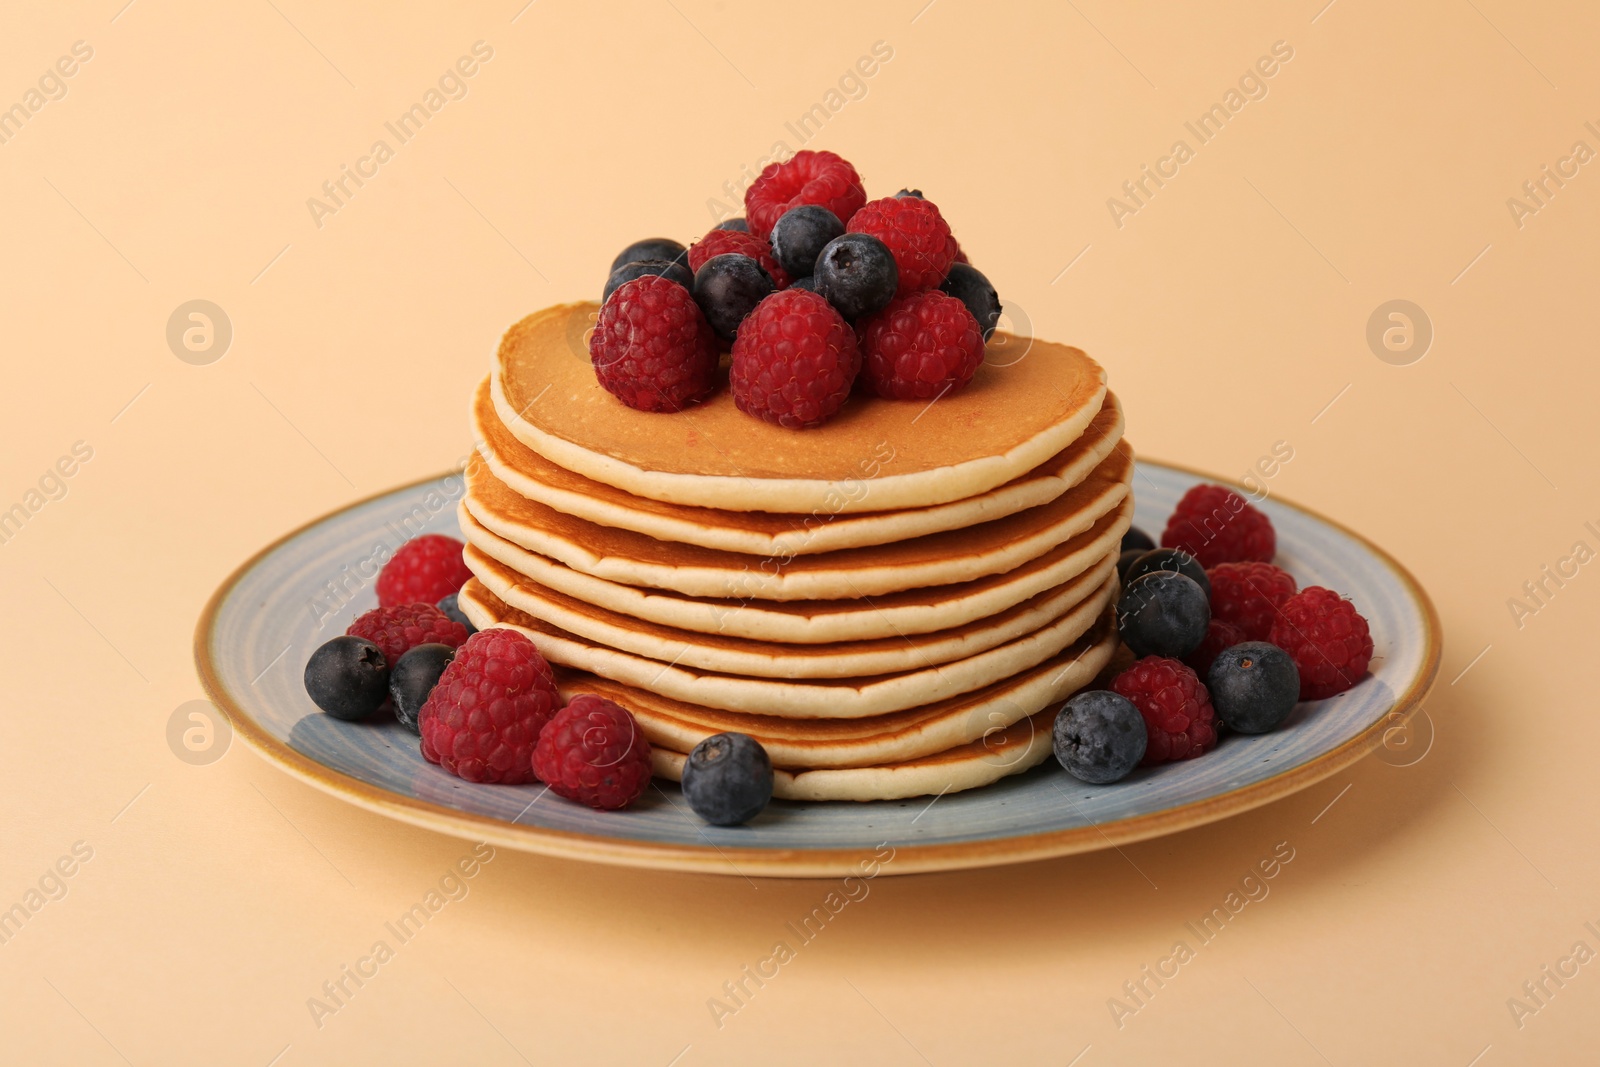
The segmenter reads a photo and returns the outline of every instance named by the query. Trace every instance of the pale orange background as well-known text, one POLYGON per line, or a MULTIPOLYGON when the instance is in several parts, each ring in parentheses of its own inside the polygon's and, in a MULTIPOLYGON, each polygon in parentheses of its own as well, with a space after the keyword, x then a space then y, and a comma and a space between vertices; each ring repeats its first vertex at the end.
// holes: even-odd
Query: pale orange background
POLYGON ((0 953, 0 1058, 13 1063, 1057 1063, 1508 1064, 1594 1059, 1600 962, 1591 963, 1519 1030, 1505 1002, 1600 923, 1592 656, 1600 583, 1586 568, 1519 630, 1506 602, 1600 520, 1595 397, 1597 171, 1590 165, 1519 229, 1505 202, 1600 123, 1600 13, 1588 4, 1270 0, 1226 5, 811 3, 757 16, 754 5, 668 0, 623 4, 341 5, 107 0, 9 11, 0 44, 0 106, 17 99, 78 39, 95 54, 0 153, 0 331, 6 360, 0 507, 9 507, 80 439, 95 455, 0 553, 5 613, 2 908, 81 840, 95 855, 0 953), (646 234, 699 235, 722 184, 756 161, 880 39, 894 54, 813 141, 851 157, 879 196, 913 184, 940 203, 968 251, 1043 336, 1083 345, 1108 366, 1142 452, 1238 477, 1282 439, 1296 451, 1270 488, 1364 531, 1412 567, 1437 601, 1448 638, 1439 688, 1425 708, 1437 736, 1420 763, 1374 757, 1299 796, 1223 823, 1116 851, 974 873, 882 879, 719 1030, 705 1003, 822 898, 824 884, 635 872, 506 852, 320 1030, 305 1004, 471 846, 358 810, 286 777, 238 743, 216 764, 193 768, 168 751, 165 724, 177 705, 199 697, 189 639, 205 597, 238 562, 287 529, 369 493, 445 468, 469 448, 465 403, 503 327, 535 307, 596 294, 613 251, 646 234), (1105 203, 1280 39, 1295 55, 1228 127, 1119 230, 1105 203), (1296 851, 1271 888, 1119 1030, 1106 1004, 1282 840, 1296 851), (495 57, 320 230, 305 203, 479 39, 495 57), (1437 328, 1431 352, 1411 367, 1380 363, 1363 338, 1369 313, 1392 297, 1417 301, 1437 328), (234 323, 232 350, 210 367, 180 363, 163 339, 169 313, 194 297, 218 302, 234 323))

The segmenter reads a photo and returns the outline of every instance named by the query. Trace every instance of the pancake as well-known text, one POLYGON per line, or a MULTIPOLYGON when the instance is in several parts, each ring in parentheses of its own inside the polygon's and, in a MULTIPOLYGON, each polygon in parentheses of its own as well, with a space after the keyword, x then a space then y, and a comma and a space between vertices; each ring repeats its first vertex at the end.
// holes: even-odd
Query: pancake
MULTIPOLYGON (((598 525, 633 531, 662 540, 683 542, 721 550, 781 558, 898 541, 993 520, 1053 501, 1079 483, 1107 457, 1123 433, 1123 412, 1111 393, 1080 438, 1030 472, 977 496, 929 507, 847 514, 831 509, 802 514, 728 510, 668 504, 631 494, 559 467, 522 443, 501 423, 491 400, 487 378, 475 393, 472 412, 479 450, 495 477, 521 496, 598 525)), ((863 477, 853 485, 853 497, 869 491, 872 483, 863 477)))
MULTIPOLYGON (((796 801, 873 801, 952 793, 987 785, 1013 774, 1023 773, 1045 761, 1052 754, 1053 709, 1048 709, 987 737, 943 752, 899 762, 867 767, 814 769, 797 772, 774 769, 774 798, 796 801)), ((686 754, 663 748, 652 748, 653 774, 680 782, 686 754)))
POLYGON ((704 403, 678 413, 646 413, 628 408, 597 384, 584 338, 598 307, 587 303, 544 308, 513 325, 501 342, 490 388, 495 411, 511 435, 558 466, 638 496, 676 504, 741 511, 850 513, 924 507, 976 496, 1021 476, 1064 449, 1080 436, 1101 407, 1106 390, 1104 370, 1078 348, 997 333, 989 340, 988 356, 968 386, 929 403, 885 401, 856 394, 826 425, 803 431, 787 430, 739 412, 728 389, 721 390, 704 403))
POLYGON ((1011 570, 1085 531, 1128 496, 1133 467, 1131 448, 1120 440, 1110 455, 1079 484, 1047 504, 972 527, 902 541, 780 560, 662 541, 635 532, 599 526, 522 497, 497 479, 482 462, 469 465, 465 506, 476 520, 498 536, 587 574, 623 584, 664 589, 692 596, 789 601, 859 598, 919 587, 957 583, 1011 570))
POLYGON ((852 678, 917 669, 965 658, 1038 630, 1060 618, 1105 584, 1117 561, 1111 556, 1069 581, 994 616, 949 629, 924 634, 801 646, 688 631, 646 622, 600 608, 535 583, 469 545, 466 551, 469 568, 490 592, 510 606, 578 637, 654 660, 733 674, 766 678, 852 678))
POLYGON ((872 598, 789 602, 684 597, 678 594, 623 585, 587 575, 500 538, 480 525, 462 504, 458 509, 459 524, 468 544, 538 584, 618 614, 684 630, 795 644, 813 644, 919 634, 958 626, 994 615, 1067 581, 1118 552, 1121 538, 1132 522, 1133 502, 1131 495, 1089 529, 1047 553, 1008 572, 958 584, 910 590, 872 598))
POLYGON ((724 710, 757 713, 786 718, 860 718, 904 710, 973 691, 1030 668, 1062 652, 1109 612, 1119 585, 1114 573, 1101 588, 1059 619, 1034 632, 967 658, 926 668, 853 679, 789 680, 762 679, 703 670, 641 657, 580 638, 503 603, 477 578, 470 579, 458 594, 458 605, 476 627, 506 626, 526 634, 550 662, 580 670, 678 700, 724 710))
POLYGON ((581 672, 558 668, 558 685, 565 696, 588 691, 613 700, 631 710, 651 745, 685 753, 706 737, 726 731, 740 731, 762 743, 775 765, 786 769, 864 766, 913 759, 963 745, 1057 704, 1096 679, 1117 646, 1117 636, 1107 617, 1088 634, 1056 656, 1024 672, 963 696, 887 715, 855 720, 796 720, 716 710, 674 700, 581 672))

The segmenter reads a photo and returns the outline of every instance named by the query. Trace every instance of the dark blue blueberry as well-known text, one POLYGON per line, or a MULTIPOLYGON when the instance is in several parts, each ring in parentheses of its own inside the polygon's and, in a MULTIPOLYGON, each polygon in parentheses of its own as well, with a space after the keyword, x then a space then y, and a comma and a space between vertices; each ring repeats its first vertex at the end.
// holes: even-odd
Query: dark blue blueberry
POLYGON ((743 232, 748 232, 748 225, 747 220, 743 217, 735 217, 724 220, 716 225, 715 229, 722 230, 729 230, 743 232))
POLYGON ((1137 578, 1125 586, 1117 607, 1118 621, 1122 639, 1137 656, 1153 655, 1181 659, 1193 651, 1204 639, 1210 618, 1208 597, 1198 584, 1185 575, 1159 569, 1137 578))
POLYGON ((760 813, 772 798, 773 770, 768 754, 756 740, 742 733, 728 732, 708 737, 697 744, 686 759, 682 776, 682 791, 691 808, 711 825, 730 826, 745 823, 760 813))
POLYGON ((437 609, 451 619, 465 626, 469 636, 478 631, 458 605, 458 593, 451 593, 440 599, 436 605, 437 609))
POLYGON ((1130 527, 1122 537, 1121 546, 1122 550, 1138 549, 1142 551, 1148 551, 1157 547, 1155 542, 1148 533, 1137 527, 1130 527))
POLYGON ((341 635, 323 644, 310 657, 304 670, 304 685, 312 701, 324 712, 338 719, 353 721, 365 718, 377 710, 388 696, 390 668, 381 650, 371 641, 352 635, 341 635))
POLYGON ((809 274, 791 282, 789 288, 794 289, 799 289, 811 292, 817 292, 815 276, 809 274))
POLYGON ((1124 585, 1127 584, 1127 573, 1131 565, 1146 551, 1138 548, 1124 549, 1119 556, 1117 567, 1120 579, 1124 585))
POLYGON ((630 263, 652 260, 681 261, 687 265, 687 251, 684 245, 677 241, 666 238, 650 238, 635 242, 620 252, 612 261, 609 271, 614 271, 618 268, 630 263))
POLYGON ((791 277, 800 277, 813 274, 818 256, 829 243, 844 234, 845 226, 832 211, 817 205, 801 205, 791 209, 778 219, 770 233, 770 242, 773 256, 791 277))
POLYGON ((1053 728, 1053 752, 1064 769, 1081 780, 1093 784, 1107 784, 1124 778, 1143 758, 1147 744, 1147 730, 1142 715, 1129 700, 1110 690, 1092 690, 1078 693, 1067 701, 1058 713, 1053 728))
POLYGON ((817 258, 815 274, 818 292, 830 301, 845 319, 853 321, 882 309, 893 299, 898 285, 898 269, 888 248, 876 238, 866 234, 848 233, 827 244, 817 258))
POLYGON ((603 290, 602 303, 609 298, 616 288, 628 281, 645 276, 662 276, 679 283, 685 288, 692 291, 693 283, 693 274, 688 268, 685 261, 647 260, 625 264, 613 270, 603 290))
POLYGON ((732 253, 715 256, 706 261, 696 273, 693 288, 695 298, 716 334, 725 341, 732 341, 736 335, 738 326, 753 308, 776 288, 772 277, 751 257, 732 253))
POLYGON ((455 650, 443 643, 426 643, 412 647, 402 656, 390 673, 389 691, 398 721, 413 733, 419 733, 418 717, 423 706, 442 673, 454 658, 455 650))
POLYGON ((920 189, 908 189, 904 188, 895 194, 895 198, 907 198, 926 199, 920 189))
POLYGON ((989 339, 996 327, 1001 316, 1001 302, 995 289, 983 274, 968 264, 955 262, 940 287, 942 291, 961 300, 972 314, 980 326, 985 342, 989 339))
POLYGON ((1213 706, 1219 719, 1238 732, 1250 734, 1265 733, 1275 728, 1289 715, 1297 702, 1300 686, 1299 672, 1291 656, 1281 648, 1265 642, 1245 642, 1224 650, 1213 660, 1206 680, 1213 706))
POLYGON ((1211 582, 1197 559, 1180 549, 1170 548, 1161 548, 1148 551, 1130 566, 1123 580, 1125 585, 1149 573, 1160 571, 1183 574, 1197 583, 1209 598, 1211 591, 1211 582))

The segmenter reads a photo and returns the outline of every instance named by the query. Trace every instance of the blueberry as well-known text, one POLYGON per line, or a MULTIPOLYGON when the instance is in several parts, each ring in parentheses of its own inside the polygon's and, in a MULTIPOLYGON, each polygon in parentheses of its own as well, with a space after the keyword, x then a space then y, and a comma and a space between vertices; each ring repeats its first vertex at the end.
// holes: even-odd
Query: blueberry
POLYGON ((770 235, 770 242, 774 258, 793 278, 812 274, 819 254, 827 244, 845 233, 845 226, 832 211, 818 205, 800 205, 789 210, 775 223, 770 235))
POLYGON ((1154 655, 1180 659, 1192 652, 1205 637, 1210 616, 1207 594, 1188 576, 1170 571, 1153 571, 1135 579, 1124 588, 1117 607, 1118 623, 1123 640, 1137 656, 1154 655))
POLYGON ((1130 527, 1122 537, 1121 546, 1122 550, 1138 549, 1142 551, 1148 551, 1157 547, 1155 542, 1148 533, 1136 527, 1130 527))
POLYGON ((895 198, 908 198, 925 199, 921 190, 904 188, 895 194, 895 198))
POLYGON ((1296 705, 1300 687, 1299 672, 1291 656, 1281 648, 1265 642, 1245 642, 1226 649, 1213 660, 1206 682, 1217 717, 1240 733, 1258 734, 1272 730, 1286 718, 1296 705))
POLYGON ((817 258, 815 272, 818 292, 829 300, 845 319, 853 321, 882 309, 893 299, 898 285, 898 269, 888 248, 876 238, 866 234, 848 233, 828 243, 817 258))
POLYGON ((412 647, 403 655, 390 673, 389 691, 398 721, 413 733, 420 733, 418 722, 420 711, 444 670, 454 658, 455 650, 449 646, 441 643, 426 643, 412 647))
POLYGON ((733 340, 743 319, 760 301, 775 290, 776 286, 770 275, 751 257, 732 253, 715 256, 706 261, 696 273, 693 288, 695 298, 716 334, 727 342, 733 340))
POLYGON ((685 261, 645 260, 625 264, 612 271, 603 289, 602 304, 621 284, 644 276, 663 276, 692 291, 693 274, 688 268, 685 261))
POLYGON ((476 628, 460 608, 458 602, 458 593, 451 593, 440 599, 436 605, 439 611, 451 619, 465 626, 469 635, 477 632, 476 628))
POLYGON ((691 808, 710 824, 720 826, 733 826, 749 821, 761 812, 772 798, 773 770, 768 754, 756 740, 742 733, 728 732, 708 737, 697 744, 686 759, 682 776, 682 791, 691 808))
POLYGON ((1137 548, 1122 550, 1117 565, 1120 580, 1124 585, 1128 584, 1127 573, 1132 564, 1143 555, 1145 550, 1137 548))
POLYGON ((362 719, 373 713, 387 699, 390 668, 381 650, 370 641, 351 635, 341 635, 323 644, 311 655, 304 672, 304 685, 312 701, 324 712, 338 719, 353 721, 362 719))
POLYGON ((993 286, 983 274, 968 264, 954 262, 939 289, 961 300, 979 323, 985 342, 989 339, 996 327, 1001 316, 1001 302, 993 286))
POLYGON ((747 220, 743 217, 735 217, 724 220, 716 225, 715 229, 722 230, 730 230, 742 232, 748 232, 748 225, 747 220))
POLYGON ((809 274, 791 282, 789 288, 794 289, 799 289, 811 292, 817 292, 816 281, 815 276, 809 274))
POLYGON ((613 272, 618 268, 630 263, 651 260, 675 261, 680 260, 687 264, 687 251, 684 245, 674 240, 665 238, 650 238, 635 242, 620 252, 611 263, 609 271, 613 272))
POLYGON ((1125 585, 1149 573, 1160 571, 1183 574, 1197 583, 1209 598, 1211 591, 1211 584, 1205 570, 1194 557, 1180 549, 1162 548, 1148 551, 1130 567, 1124 578, 1125 585))
POLYGON ((1108 689, 1079 692, 1068 700, 1057 714, 1053 731, 1053 752, 1063 768, 1079 779, 1094 784, 1112 783, 1125 777, 1145 755, 1147 741, 1147 729, 1141 714, 1129 700, 1108 689))

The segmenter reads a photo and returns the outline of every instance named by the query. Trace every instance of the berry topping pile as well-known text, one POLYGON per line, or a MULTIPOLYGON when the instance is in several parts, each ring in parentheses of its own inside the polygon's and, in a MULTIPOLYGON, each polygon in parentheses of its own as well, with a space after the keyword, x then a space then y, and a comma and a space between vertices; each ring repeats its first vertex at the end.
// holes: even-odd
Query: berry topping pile
POLYGON ((966 387, 984 359, 984 346, 1001 317, 1001 300, 985 276, 970 265, 936 204, 912 189, 870 202, 854 166, 831 152, 806 150, 766 168, 745 193, 746 218, 723 221, 688 248, 665 237, 638 241, 622 251, 611 264, 590 352, 600 384, 629 408, 668 413, 707 399, 721 387, 720 354, 730 347, 734 355, 728 379, 737 408, 756 417, 796 430, 827 422, 850 397, 858 373, 867 388, 856 391, 888 400, 929 400, 966 387), (790 292, 814 294, 820 301, 789 299, 790 292), (840 330, 853 336, 848 347, 839 338, 840 330))

